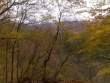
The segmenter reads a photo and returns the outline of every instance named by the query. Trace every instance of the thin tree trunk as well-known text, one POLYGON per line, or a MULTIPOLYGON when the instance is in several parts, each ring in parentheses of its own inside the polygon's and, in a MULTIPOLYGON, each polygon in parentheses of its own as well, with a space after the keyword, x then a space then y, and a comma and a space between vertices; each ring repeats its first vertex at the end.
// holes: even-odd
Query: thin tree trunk
POLYGON ((50 51, 49 49, 48 54, 44 61, 43 68, 43 76, 42 81, 43 79, 44 83, 46 83, 46 72, 47 64, 50 59, 51 54, 53 50, 55 44, 57 40, 59 33, 60 26, 61 18, 62 13, 60 13, 59 21, 58 22, 57 31, 53 40, 52 45, 50 48, 50 51))
POLYGON ((18 83, 19 73, 19 45, 17 41, 17 49, 18 47, 17 55, 17 59, 16 57, 17 62, 16 69, 17 67, 16 74, 17 72, 16 78, 17 76, 17 81, 18 83))
POLYGON ((26 73, 28 76, 28 72, 30 68, 30 67, 36 56, 35 57, 37 49, 40 44, 41 43, 36 43, 35 46, 33 53, 30 60, 29 61, 27 69, 23 72, 19 79, 20 80, 26 73))
POLYGON ((63 66, 69 57, 69 54, 68 54, 65 59, 62 63, 59 68, 56 72, 53 78, 53 80, 56 80, 56 78, 63 66))
POLYGON ((14 73, 14 60, 15 48, 16 41, 15 39, 12 49, 12 62, 11 67, 12 65, 11 76, 11 83, 13 83, 14 79, 13 81, 14 73))
POLYGON ((6 46, 6 83, 8 83, 8 38, 6 42, 7 43, 6 46))
POLYGON ((92 67, 90 67, 90 81, 93 82, 92 77, 92 67))

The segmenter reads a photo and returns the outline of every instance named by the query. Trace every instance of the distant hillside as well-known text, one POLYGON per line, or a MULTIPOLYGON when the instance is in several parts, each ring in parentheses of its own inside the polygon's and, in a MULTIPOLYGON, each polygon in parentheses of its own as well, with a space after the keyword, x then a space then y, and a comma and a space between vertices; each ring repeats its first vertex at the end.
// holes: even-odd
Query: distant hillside
MULTIPOLYGON (((60 24, 62 24, 61 27, 62 25, 63 29, 66 29, 72 31, 74 33, 80 33, 85 31, 85 22, 83 21, 64 21, 60 24)), ((29 24, 25 26, 27 27, 24 27, 24 30, 29 30, 27 31, 33 30, 37 28, 46 29, 53 29, 57 28, 57 24, 48 22, 44 22, 46 23, 43 23, 35 25, 31 25, 29 24)))

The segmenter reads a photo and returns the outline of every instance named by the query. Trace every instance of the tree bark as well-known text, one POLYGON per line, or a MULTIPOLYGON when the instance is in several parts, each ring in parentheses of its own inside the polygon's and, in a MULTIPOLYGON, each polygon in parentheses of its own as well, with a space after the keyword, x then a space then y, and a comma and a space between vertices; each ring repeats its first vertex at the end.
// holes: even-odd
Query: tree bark
POLYGON ((6 83, 8 83, 8 38, 6 41, 6 83))
POLYGON ((12 48, 12 61, 11 68, 12 66, 11 75, 11 83, 13 83, 14 71, 14 61, 15 49, 16 40, 15 40, 13 45, 12 48))

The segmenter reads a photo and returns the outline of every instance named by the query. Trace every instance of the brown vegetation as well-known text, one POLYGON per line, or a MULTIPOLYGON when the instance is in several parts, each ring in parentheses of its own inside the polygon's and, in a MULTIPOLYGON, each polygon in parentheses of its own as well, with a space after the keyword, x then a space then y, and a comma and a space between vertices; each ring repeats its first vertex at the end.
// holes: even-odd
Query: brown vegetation
POLYGON ((87 82, 80 80, 72 80, 60 81, 49 81, 49 80, 45 82, 43 81, 31 81, 33 80, 29 78, 25 78, 22 80, 23 81, 19 83, 96 83, 94 82, 87 82))

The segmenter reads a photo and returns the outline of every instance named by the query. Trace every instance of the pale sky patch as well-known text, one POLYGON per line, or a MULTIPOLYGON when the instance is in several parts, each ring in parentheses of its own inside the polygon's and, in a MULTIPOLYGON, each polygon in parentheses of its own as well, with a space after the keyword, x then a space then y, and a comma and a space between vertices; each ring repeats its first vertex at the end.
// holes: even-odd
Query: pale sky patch
MULTIPOLYGON (((75 6, 66 0, 59 0, 59 4, 60 4, 59 6, 58 3, 54 2, 55 1, 53 0, 54 1, 52 2, 51 2, 52 0, 42 0, 43 2, 43 4, 41 4, 41 1, 37 0, 33 0, 30 2, 36 4, 34 7, 30 8, 27 14, 28 19, 31 21, 31 20, 38 21, 43 20, 43 17, 41 16, 45 16, 51 14, 52 18, 53 16, 53 21, 54 19, 57 20, 58 20, 59 16, 61 12, 63 13, 62 16, 62 20, 69 20, 71 21, 76 19, 80 19, 83 20, 81 19, 85 20, 88 19, 93 18, 90 13, 87 12, 92 8, 90 7, 94 8, 94 5, 101 1, 103 2, 105 0, 83 0, 87 2, 87 7, 83 7, 79 8, 73 7, 75 6), (81 12, 79 13, 76 12, 81 12)), ((110 7, 110 5, 108 5, 108 1, 106 0, 107 5, 102 6, 100 9, 105 9, 109 7, 110 7)), ((22 8, 23 10, 23 7, 22 8)))

